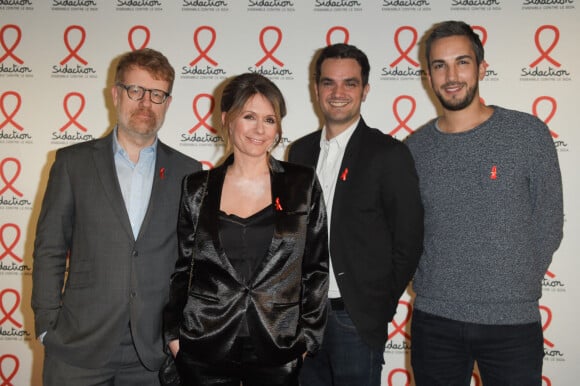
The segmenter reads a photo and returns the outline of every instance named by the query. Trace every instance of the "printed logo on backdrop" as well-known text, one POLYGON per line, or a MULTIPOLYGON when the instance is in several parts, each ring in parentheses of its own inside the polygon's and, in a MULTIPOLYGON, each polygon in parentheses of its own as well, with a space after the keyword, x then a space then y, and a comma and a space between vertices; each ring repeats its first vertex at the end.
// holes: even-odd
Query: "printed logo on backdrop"
POLYGON ((34 10, 33 3, 31 0, 0 0, 0 11, 30 11, 34 10))
POLYGON ((74 11, 93 12, 98 10, 97 0, 52 0, 51 11, 74 11))
POLYGON ((119 11, 143 12, 154 11, 163 11, 163 2, 160 0, 116 0, 116 10, 119 11))
POLYGON ((327 32, 325 41, 327 46, 334 44, 343 43, 348 45, 350 37, 350 32, 346 27, 342 26, 332 26, 327 32), (333 37, 337 35, 341 35, 342 40, 337 40, 333 37))
POLYGON ((262 53, 255 65, 248 67, 248 72, 258 73, 267 77, 272 80, 293 80, 294 78, 292 70, 286 67, 282 59, 284 52, 280 52, 283 40, 283 32, 278 26, 266 26, 260 31, 259 38, 259 43, 262 53))
POLYGON ((575 0, 524 0, 522 3, 522 10, 529 10, 533 11, 538 10, 542 11, 547 10, 568 10, 575 9, 575 0))
POLYGON ((283 12, 295 12, 295 1, 289 0, 248 0, 247 11, 250 12, 274 12, 278 13, 283 12))
POLYGON ((182 0, 182 11, 212 12, 225 12, 229 11, 229 6, 228 1, 222 0, 182 0))
POLYGON ((472 12, 477 11, 502 11, 501 1, 497 0, 451 0, 451 4, 450 11, 468 11, 472 12))
POLYGON ((554 141, 554 143, 558 151, 563 152, 569 151, 568 143, 563 140, 565 139, 550 126, 550 122, 556 114, 557 110, 557 103, 556 99, 550 96, 540 96, 533 101, 532 108, 532 114, 540 119, 547 125, 550 127, 550 133, 554 141))
POLYGON ((387 386, 406 386, 411 384, 411 372, 403 368, 394 368, 388 373, 387 380, 387 386))
MULTIPOLYGON (((483 80, 486 81, 498 81, 499 79, 497 72, 490 66, 489 62, 484 61, 483 65, 485 66, 485 70, 486 72, 485 76, 483 80)), ((488 37, 487 29, 485 27, 477 25, 472 25, 471 27, 479 36, 483 46, 485 47, 488 37)))
POLYGON ((552 271, 548 270, 545 275, 542 281, 542 292, 551 292, 555 293, 562 292, 566 292, 566 284, 559 279, 552 271))
POLYGON ((542 375, 542 386, 552 386, 552 383, 550 378, 544 375, 542 375))
POLYGON ((401 140, 414 131, 408 124, 416 110, 416 100, 412 96, 406 95, 399 95, 393 102, 392 109, 394 118, 397 122, 397 126, 390 131, 389 135, 401 140))
POLYGON ((426 0, 382 0, 382 11, 386 11, 390 12, 395 11, 411 11, 415 12, 420 11, 431 11, 430 1, 426 0))
MULTIPOLYGON (((32 202, 24 194, 21 190, 21 182, 22 166, 20 160, 14 157, 7 157, 0 160, 0 209, 6 210, 10 209, 17 210, 30 210, 32 207, 32 202)), ((3 257, 3 252, 1 254, 3 257)))
POLYGON ((227 77, 227 72, 220 66, 215 56, 211 51, 215 44, 217 39, 217 34, 214 28, 210 26, 205 25, 197 28, 193 34, 193 43, 195 50, 188 65, 183 65, 181 69, 181 79, 201 79, 222 80, 227 77))
POLYGON ((20 365, 18 357, 12 354, 4 354, 0 356, 0 378, 2 381, 2 386, 12 386, 14 384, 10 382, 17 376, 20 365))
POLYGON ((556 344, 551 337, 551 331, 550 327, 553 320, 553 314, 551 308, 541 305, 539 308, 542 320, 542 327, 544 338, 544 361, 557 362, 565 362, 566 358, 565 354, 561 352, 558 348, 556 344))
POLYGON ((21 295, 16 289, 10 288, 4 288, 0 293, 0 341, 23 340, 30 340, 31 333, 25 329, 22 322, 16 314, 20 307, 21 301, 21 295))
POLYGON ((131 50, 134 51, 146 48, 150 40, 151 34, 149 28, 145 26, 141 25, 135 25, 129 30, 128 35, 128 43, 131 50), (136 44, 137 41, 141 44, 136 44))
POLYGON ((411 26, 400 26, 395 32, 393 36, 394 46, 394 50, 388 50, 394 54, 388 56, 391 61, 388 65, 381 68, 380 80, 416 80, 425 75, 425 71, 420 68, 420 64, 416 59, 416 54, 411 52, 417 47, 417 43, 419 38, 417 30, 411 26))
MULTIPOLYGON (((52 66, 51 78, 73 78, 77 79, 84 78, 97 78, 97 71, 91 67, 84 54, 85 50, 83 49, 86 41, 87 35, 85 28, 78 25, 70 25, 65 29, 63 37, 64 45, 67 52, 62 58, 58 64, 52 66)), ((90 51, 88 48, 86 51, 90 51)))
POLYGON ((33 77, 32 69, 27 66, 22 58, 20 57, 17 49, 22 39, 22 30, 18 25, 10 24, 6 24, 0 30, 0 78, 7 77, 33 77))
POLYGON ((57 131, 53 131, 51 135, 51 144, 60 145, 64 145, 86 141, 94 139, 93 135, 88 132, 88 128, 84 126, 80 118, 85 108, 86 102, 84 95, 78 92, 71 92, 66 94, 63 100, 63 110, 65 119, 57 131))
POLYGON ((16 248, 19 244, 22 232, 18 225, 13 223, 7 223, 0 225, 0 274, 30 274, 32 270, 30 266, 24 264, 22 256, 17 253, 16 248))
POLYGON ((13 91, 6 91, 0 95, 0 144, 7 143, 32 144, 32 137, 18 121, 19 117, 17 115, 22 104, 22 99, 20 93, 13 91))
POLYGON ((546 80, 561 81, 572 81, 571 74, 562 64, 558 59, 558 44, 560 40, 560 31, 558 27, 553 25, 542 25, 535 30, 534 41, 536 53, 532 52, 531 55, 532 59, 527 66, 521 69, 520 81, 542 81, 546 80))
POLYGON ((314 11, 321 12, 362 12, 363 8, 362 7, 363 0, 314 0, 314 11))
POLYGON ((195 118, 193 126, 185 132, 181 133, 180 140, 180 146, 208 146, 223 145, 223 141, 217 133, 217 131, 211 124, 211 120, 215 106, 215 98, 210 94, 202 93, 195 96, 192 103, 193 114, 195 118))
POLYGON ((412 314, 412 305, 407 301, 403 300, 399 300, 397 310, 393 319, 390 324, 390 332, 387 339, 387 343, 385 347, 385 352, 388 353, 404 354, 410 350, 411 346, 410 347, 411 337, 407 331, 410 329, 410 322, 412 314))

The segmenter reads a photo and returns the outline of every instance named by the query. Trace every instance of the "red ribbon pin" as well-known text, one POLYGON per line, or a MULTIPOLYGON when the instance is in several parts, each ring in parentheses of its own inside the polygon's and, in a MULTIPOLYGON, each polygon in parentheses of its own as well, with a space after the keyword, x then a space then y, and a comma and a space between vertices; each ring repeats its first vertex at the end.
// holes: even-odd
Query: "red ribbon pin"
POLYGON ((341 174, 340 176, 340 180, 345 181, 346 181, 348 173, 348 168, 345 168, 341 174))

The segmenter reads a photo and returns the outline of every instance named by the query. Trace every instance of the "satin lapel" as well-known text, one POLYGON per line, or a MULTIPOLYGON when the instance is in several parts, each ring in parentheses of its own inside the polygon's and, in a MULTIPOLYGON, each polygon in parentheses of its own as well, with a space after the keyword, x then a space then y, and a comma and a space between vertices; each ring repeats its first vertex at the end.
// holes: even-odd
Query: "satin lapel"
POLYGON ((261 274, 272 274, 262 269, 275 255, 284 239, 280 236, 286 233, 283 227, 286 214, 284 208, 285 199, 289 188, 284 177, 284 170, 280 163, 271 157, 270 161, 271 173, 271 185, 272 203, 275 209, 274 218, 274 230, 271 243, 269 247, 267 255, 263 257, 252 279, 252 282, 258 282, 262 280, 261 274))
POLYGON ((201 208, 199 224, 209 235, 213 243, 215 251, 215 256, 219 261, 222 267, 224 267, 238 282, 243 283, 237 272, 230 262, 221 244, 219 232, 219 215, 222 190, 226 172, 229 161, 210 171, 206 196, 201 208))
MULTIPOLYGON (((114 211, 118 215, 119 222, 126 233, 133 239, 133 235, 127 210, 125 206, 117 176, 115 167, 112 142, 113 140, 113 132, 103 139, 95 142, 93 154, 93 160, 98 177, 109 202, 114 211)), ((98 211, 98 207, 94 210, 98 211)))
POLYGON ((350 187, 348 175, 357 169, 358 154, 363 147, 362 139, 364 132, 367 128, 362 118, 359 123, 348 142, 338 175, 336 176, 337 180, 335 190, 333 201, 331 226, 330 235, 330 245, 333 245, 332 235, 337 233, 333 229, 337 225, 349 220, 341 218, 343 213, 341 209, 349 205, 350 194, 350 187))

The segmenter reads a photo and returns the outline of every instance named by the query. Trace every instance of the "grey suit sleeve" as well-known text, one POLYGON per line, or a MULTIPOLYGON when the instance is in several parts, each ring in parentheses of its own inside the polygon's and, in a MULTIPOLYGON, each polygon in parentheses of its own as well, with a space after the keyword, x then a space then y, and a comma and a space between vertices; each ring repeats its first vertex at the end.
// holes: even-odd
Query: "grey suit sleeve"
POLYGON ((61 304, 61 296, 65 275, 67 254, 69 249, 72 233, 74 211, 73 206, 73 192, 65 158, 59 150, 53 165, 51 169, 47 188, 42 205, 40 216, 37 225, 33 256, 33 271, 32 306, 35 317, 35 327, 37 336, 49 330, 56 321, 61 304))

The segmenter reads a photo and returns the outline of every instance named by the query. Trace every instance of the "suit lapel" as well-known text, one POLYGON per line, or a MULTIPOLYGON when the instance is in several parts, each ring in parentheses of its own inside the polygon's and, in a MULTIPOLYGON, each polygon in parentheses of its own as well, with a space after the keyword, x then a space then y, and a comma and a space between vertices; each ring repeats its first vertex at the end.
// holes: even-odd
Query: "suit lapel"
POLYGON ((120 223, 127 234, 133 239, 133 235, 127 210, 125 206, 117 176, 113 152, 113 139, 114 131, 101 140, 95 142, 93 154, 93 160, 97 174, 108 200, 118 217, 120 223))
POLYGON ((366 125, 361 117, 358 125, 351 137, 347 145, 337 177, 333 201, 330 237, 330 245, 333 246, 333 234, 340 234, 332 229, 343 221, 341 208, 349 204, 348 200, 351 198, 349 194, 350 190, 350 180, 348 174, 356 171, 357 167, 358 153, 363 146, 362 139, 366 125))
POLYGON ((166 174, 171 172, 171 168, 169 164, 170 160, 170 155, 168 150, 164 144, 158 139, 156 154, 156 159, 154 169, 154 174, 151 193, 146 212, 141 225, 138 237, 139 238, 147 228, 152 216, 153 205, 167 195, 166 188, 169 185, 163 181, 168 175, 166 174))

